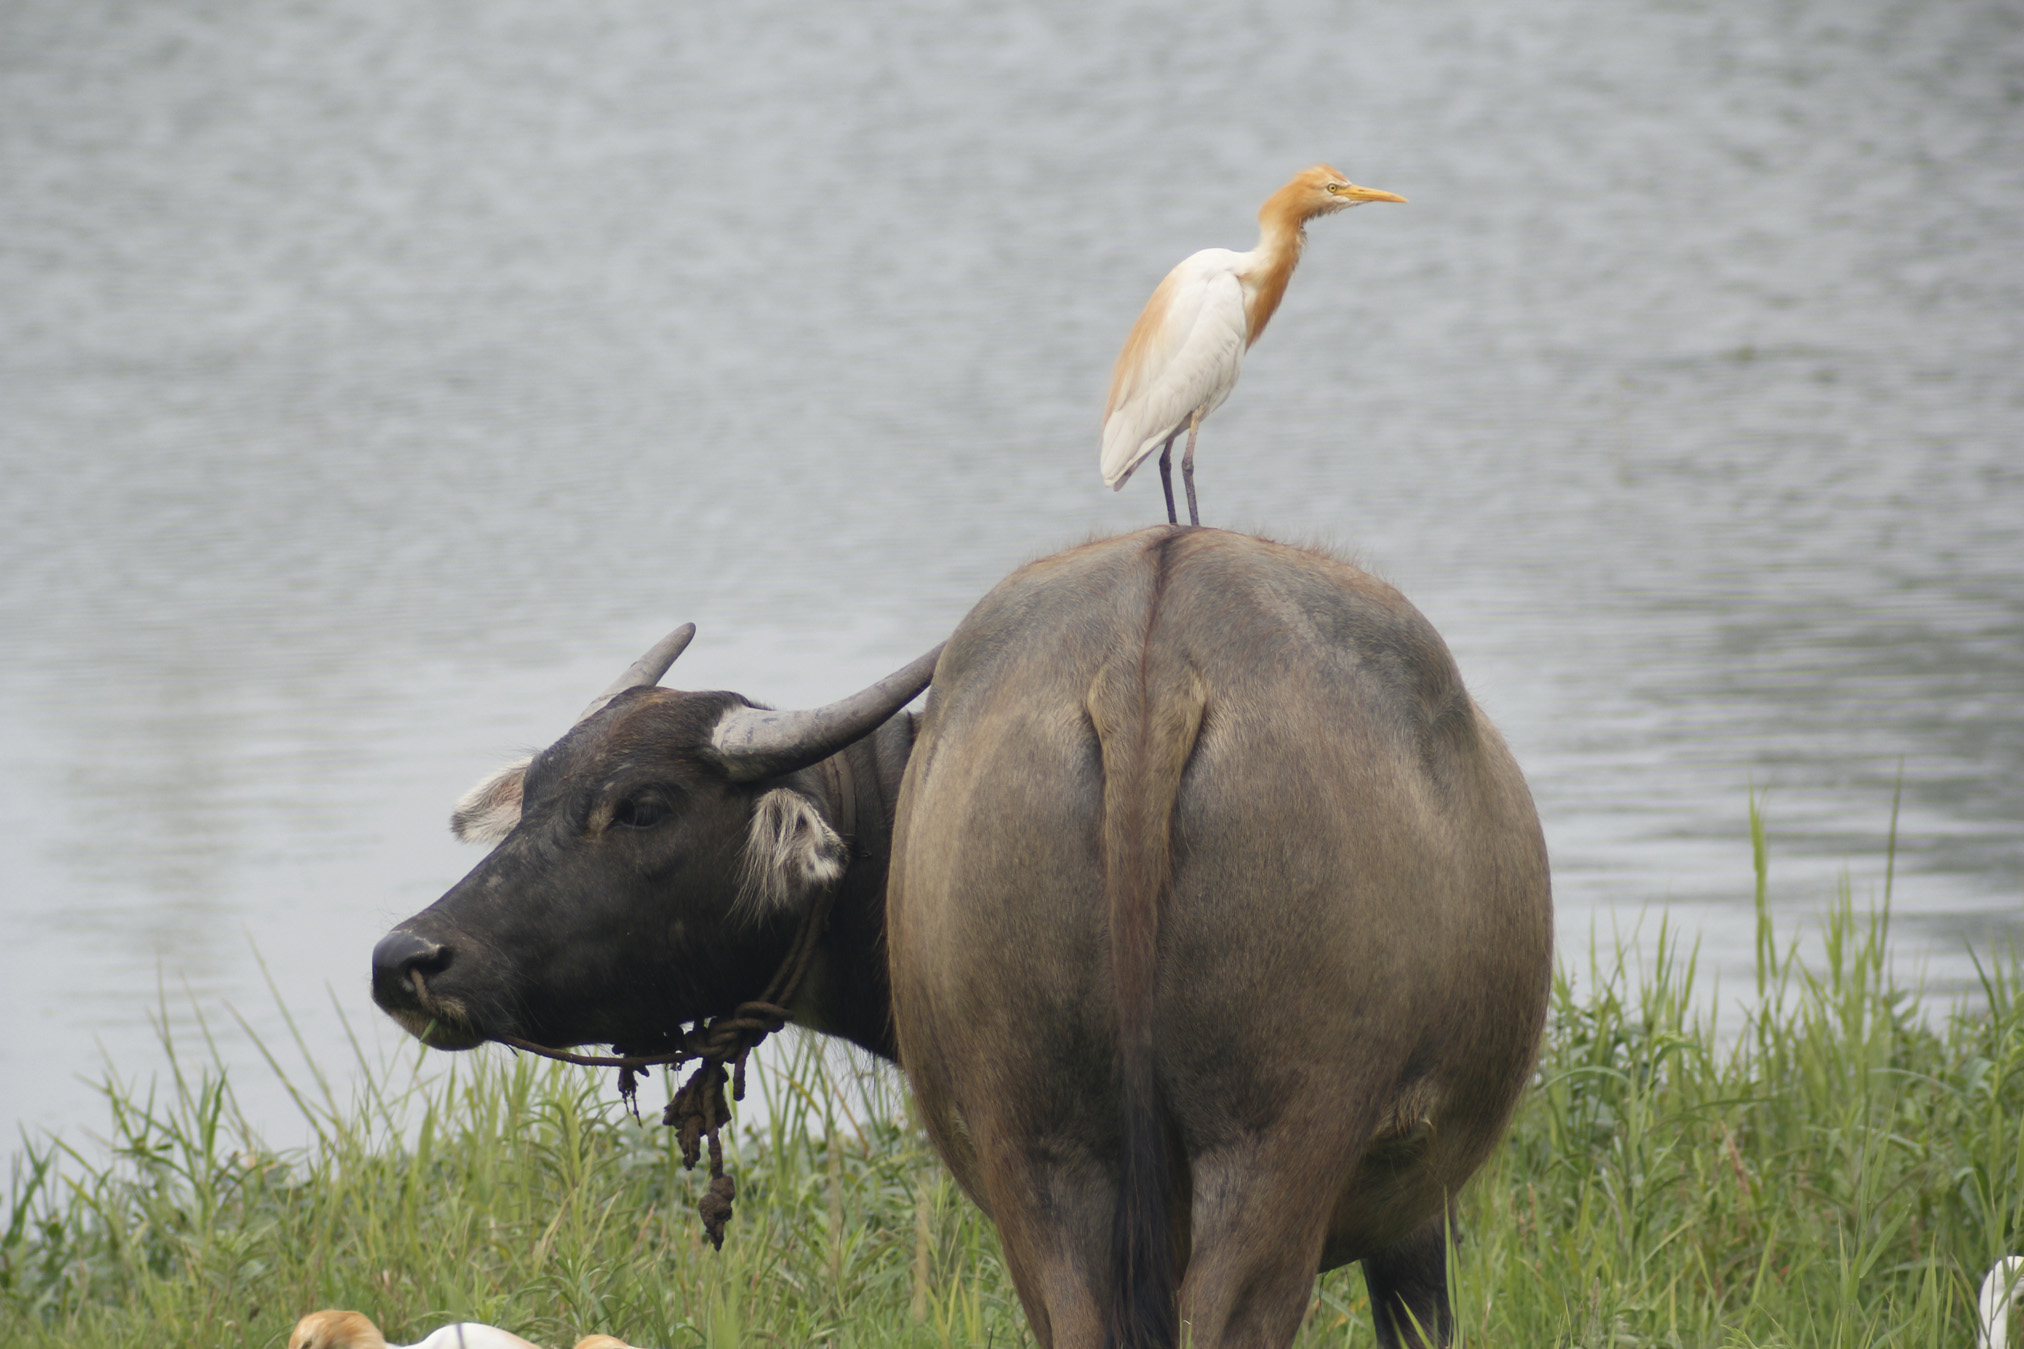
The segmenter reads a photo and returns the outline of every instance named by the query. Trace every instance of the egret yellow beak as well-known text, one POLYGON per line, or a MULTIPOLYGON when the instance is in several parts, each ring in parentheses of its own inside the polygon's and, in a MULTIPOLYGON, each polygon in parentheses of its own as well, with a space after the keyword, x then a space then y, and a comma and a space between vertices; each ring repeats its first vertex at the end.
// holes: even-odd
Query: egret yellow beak
POLYGON ((1385 202, 1406 203, 1407 199, 1402 196, 1386 191, 1349 184, 1340 190, 1338 195, 1359 202, 1385 202))

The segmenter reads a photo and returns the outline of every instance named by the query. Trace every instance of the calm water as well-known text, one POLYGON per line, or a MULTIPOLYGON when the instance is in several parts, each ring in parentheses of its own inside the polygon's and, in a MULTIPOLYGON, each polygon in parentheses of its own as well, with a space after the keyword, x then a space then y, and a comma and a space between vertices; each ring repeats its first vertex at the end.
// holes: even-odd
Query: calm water
POLYGON ((154 1073, 153 1008, 186 1038, 208 1025, 258 1119, 287 1119, 244 1029, 286 1043, 260 964, 341 1079, 345 1019, 373 1043, 364 961, 381 930, 433 898, 474 860, 446 838, 447 804, 502 756, 547 739, 640 648, 682 619, 702 626, 679 679, 794 704, 838 695, 914 656, 1018 560, 1159 517, 1156 482, 1100 488, 1094 429, 1111 356, 1154 282, 1193 248, 1250 245, 1257 202, 1317 158, 1412 200, 1321 222, 1283 312, 1202 440, 1200 482, 1208 521, 1350 548, 1433 617, 1530 774, 1550 836, 1566 944, 1669 911, 1738 993, 1749 961, 1747 793, 1768 790, 1776 903, 1796 926, 1848 879, 1860 898, 1880 891, 1894 780, 1904 774, 1896 894, 1903 951, 1943 990, 2024 929, 2024 20, 2009 0, 1512 0, 1508 3, 706 5, 298 0, 286 5, 14 0, 0 10, 0 912, 0 1128, 99 1124, 82 1072, 154 1073))

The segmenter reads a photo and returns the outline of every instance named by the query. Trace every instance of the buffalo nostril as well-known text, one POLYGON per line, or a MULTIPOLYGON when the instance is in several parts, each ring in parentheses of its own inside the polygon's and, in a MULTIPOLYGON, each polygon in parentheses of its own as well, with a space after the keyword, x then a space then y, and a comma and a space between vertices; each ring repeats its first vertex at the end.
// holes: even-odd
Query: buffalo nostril
POLYGON ((406 931, 396 930, 380 940, 374 948, 372 985, 375 1000, 385 1006, 412 1005, 415 999, 412 987, 415 977, 439 973, 450 965, 452 954, 451 948, 406 931))

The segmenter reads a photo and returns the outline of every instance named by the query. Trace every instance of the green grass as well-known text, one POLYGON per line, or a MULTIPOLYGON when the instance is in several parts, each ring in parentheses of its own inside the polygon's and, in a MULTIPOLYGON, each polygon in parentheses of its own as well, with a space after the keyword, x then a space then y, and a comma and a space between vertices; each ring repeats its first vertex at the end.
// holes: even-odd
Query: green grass
MULTIPOLYGON (((637 1124, 617 1106, 609 1075, 487 1053, 436 1062, 438 1076, 381 1065, 342 1103, 318 1080, 296 1093, 315 1140, 304 1150, 276 1151, 242 1121, 213 1055, 197 1073, 173 1044, 159 1091, 108 1081, 109 1147, 27 1140, 15 1153, 0 1235, 0 1342, 10 1346, 280 1346, 299 1313, 328 1305, 366 1310, 398 1342, 456 1317, 493 1321, 552 1345, 601 1329, 647 1346, 1030 1345, 989 1226, 954 1189, 912 1126, 893 1078, 801 1041, 783 1072, 754 1075, 766 1124, 737 1138, 738 1211, 721 1255, 701 1243, 692 1207, 699 1183, 679 1169, 669 1130, 637 1124)), ((1506 1145, 1467 1190, 1453 1276, 1462 1343, 1487 1346, 1971 1346, 1975 1283, 1997 1256, 2024 1248, 2024 1005, 2016 956, 1985 969, 1981 996, 1954 1012, 1924 1014, 1887 967, 1887 913, 1858 911, 1843 887, 1810 968, 1772 927, 1761 888, 1761 832, 1757 1012, 1710 1026, 1692 958, 1664 931, 1651 961, 1602 952, 1578 983, 1558 981, 1542 1064, 1506 1145)), ((1341 1269, 1320 1281, 1301 1346, 1371 1344, 1360 1274, 1341 1269)))

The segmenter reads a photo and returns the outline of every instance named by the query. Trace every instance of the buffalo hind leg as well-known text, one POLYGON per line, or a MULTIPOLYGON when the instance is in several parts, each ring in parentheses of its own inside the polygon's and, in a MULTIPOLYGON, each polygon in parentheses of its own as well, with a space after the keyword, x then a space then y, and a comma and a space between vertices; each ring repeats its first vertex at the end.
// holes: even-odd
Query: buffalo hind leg
POLYGON ((1312 1202, 1311 1156, 1289 1156, 1283 1147, 1257 1140, 1227 1146, 1193 1157, 1192 1249, 1182 1285, 1183 1344, 1199 1349, 1283 1349, 1296 1335, 1311 1298, 1322 1246, 1327 1214, 1312 1202))
POLYGON ((1423 1349, 1447 1345, 1452 1338, 1453 1322, 1447 1283, 1447 1254, 1451 1219, 1445 1214, 1440 1214, 1397 1245, 1362 1260, 1379 1349, 1423 1349))
POLYGON ((1080 1154, 1043 1159, 1026 1155, 1009 1158, 983 1158, 990 1213, 997 1228, 1006 1264, 1040 1349, 1100 1349, 1104 1343, 1114 1183, 1105 1169, 1080 1154))

